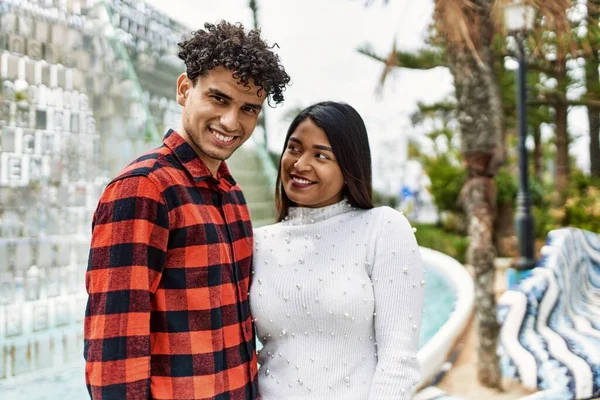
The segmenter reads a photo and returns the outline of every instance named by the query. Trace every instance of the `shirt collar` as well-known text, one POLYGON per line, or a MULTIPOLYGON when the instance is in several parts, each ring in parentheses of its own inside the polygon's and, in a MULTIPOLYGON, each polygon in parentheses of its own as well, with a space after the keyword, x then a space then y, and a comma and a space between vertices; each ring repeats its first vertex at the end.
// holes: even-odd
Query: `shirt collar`
POLYGON ((169 129, 163 139, 163 144, 170 149, 181 164, 191 175, 196 183, 206 180, 212 180, 220 186, 225 185, 221 189, 228 190, 236 184, 229 170, 225 161, 221 162, 217 172, 217 178, 214 177, 204 162, 200 158, 188 142, 176 131, 169 129))

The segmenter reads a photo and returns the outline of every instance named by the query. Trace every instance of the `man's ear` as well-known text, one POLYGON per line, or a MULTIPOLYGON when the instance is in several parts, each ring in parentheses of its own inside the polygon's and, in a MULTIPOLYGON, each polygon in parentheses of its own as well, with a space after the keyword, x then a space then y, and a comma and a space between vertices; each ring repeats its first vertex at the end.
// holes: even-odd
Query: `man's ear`
POLYGON ((186 101, 190 91, 192 87, 192 81, 187 77, 187 73, 182 73, 179 77, 177 81, 177 103, 182 106, 185 106, 186 101))

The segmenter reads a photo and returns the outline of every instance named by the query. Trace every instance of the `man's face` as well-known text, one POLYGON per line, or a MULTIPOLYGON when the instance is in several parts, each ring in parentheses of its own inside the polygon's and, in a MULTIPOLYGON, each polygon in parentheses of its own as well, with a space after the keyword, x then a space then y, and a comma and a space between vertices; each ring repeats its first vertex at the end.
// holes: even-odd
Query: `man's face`
POLYGON ((183 128, 182 135, 194 149, 211 172, 215 175, 221 162, 226 159, 249 138, 255 129, 260 111, 266 97, 264 91, 257 95, 259 88, 251 81, 248 88, 238 84, 231 71, 222 67, 216 67, 207 74, 198 78, 195 86, 185 73, 178 78, 177 99, 178 103, 183 106, 182 120, 183 128))

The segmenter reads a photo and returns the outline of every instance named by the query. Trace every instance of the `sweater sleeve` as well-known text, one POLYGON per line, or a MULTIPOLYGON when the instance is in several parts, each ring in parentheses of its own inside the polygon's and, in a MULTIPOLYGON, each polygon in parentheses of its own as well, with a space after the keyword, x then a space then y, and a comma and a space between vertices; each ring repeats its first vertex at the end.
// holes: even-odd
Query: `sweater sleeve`
POLYGON ((369 400, 398 399, 411 399, 415 387, 420 380, 420 366, 416 356, 418 351, 419 337, 423 311, 425 287, 424 274, 420 253, 411 225, 403 215, 395 210, 387 207, 382 210, 378 224, 371 278, 374 290, 375 306, 374 328, 377 347, 378 361, 370 392, 369 400))

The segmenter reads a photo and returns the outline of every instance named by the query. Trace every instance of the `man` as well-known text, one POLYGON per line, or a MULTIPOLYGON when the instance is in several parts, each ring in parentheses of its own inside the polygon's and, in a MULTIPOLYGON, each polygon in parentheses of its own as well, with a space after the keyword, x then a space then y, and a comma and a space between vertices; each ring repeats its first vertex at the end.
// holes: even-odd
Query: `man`
POLYGON ((248 306, 252 251, 252 231, 244 196, 230 174, 224 161, 252 135, 265 98, 270 97, 276 104, 283 101, 282 92, 290 80, 277 56, 261 38, 259 30, 246 33, 242 25, 221 22, 216 25, 208 24, 181 43, 179 56, 185 61, 186 71, 177 80, 177 101, 183 107, 182 128, 179 132, 171 130, 165 135, 162 146, 140 157, 123 170, 105 189, 94 216, 86 285, 89 294, 85 322, 86 383, 92 399, 257 399, 255 338, 248 306))

